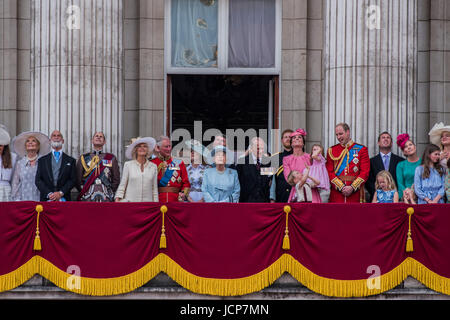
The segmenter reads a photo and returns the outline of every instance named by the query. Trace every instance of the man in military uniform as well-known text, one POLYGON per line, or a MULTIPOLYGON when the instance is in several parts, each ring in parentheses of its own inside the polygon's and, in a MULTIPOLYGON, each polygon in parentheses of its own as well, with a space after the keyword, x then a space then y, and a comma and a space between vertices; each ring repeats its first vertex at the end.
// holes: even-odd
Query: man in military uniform
POLYGON ((331 184, 330 203, 365 203, 364 183, 368 180, 370 169, 370 161, 367 148, 360 144, 353 142, 350 137, 350 129, 348 125, 344 123, 340 123, 335 128, 335 133, 339 144, 328 149, 326 165, 331 184))
POLYGON ((85 154, 80 157, 77 162, 77 179, 78 185, 81 190, 77 200, 96 202, 113 202, 115 193, 120 183, 120 172, 117 159, 113 154, 103 152, 103 147, 106 142, 103 132, 96 132, 92 139, 93 151, 85 154))
POLYGON ((283 159, 284 157, 292 154, 292 149, 290 143, 290 134, 294 131, 290 129, 287 129, 283 131, 281 139, 283 146, 283 151, 273 155, 271 161, 271 167, 273 164, 277 164, 276 170, 273 177, 272 184, 270 192, 270 196, 271 202, 283 203, 287 203, 290 193, 292 186, 288 184, 284 176, 283 169, 283 159))
POLYGON ((159 202, 173 202, 184 201, 189 193, 190 185, 185 163, 181 160, 171 157, 172 145, 170 138, 162 135, 157 142, 155 150, 158 156, 150 161, 157 165, 158 171, 158 182, 159 202))

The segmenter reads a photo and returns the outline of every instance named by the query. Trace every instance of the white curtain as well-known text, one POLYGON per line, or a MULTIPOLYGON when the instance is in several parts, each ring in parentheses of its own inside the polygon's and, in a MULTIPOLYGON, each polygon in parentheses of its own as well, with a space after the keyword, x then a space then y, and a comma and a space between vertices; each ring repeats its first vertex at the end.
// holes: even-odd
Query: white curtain
POLYGON ((229 67, 254 68, 268 68, 275 67, 275 35, 276 17, 275 13, 276 7, 275 0, 230 0, 229 17, 229 67))
POLYGON ((217 67, 218 19, 218 0, 172 0, 171 6, 172 67, 217 67))

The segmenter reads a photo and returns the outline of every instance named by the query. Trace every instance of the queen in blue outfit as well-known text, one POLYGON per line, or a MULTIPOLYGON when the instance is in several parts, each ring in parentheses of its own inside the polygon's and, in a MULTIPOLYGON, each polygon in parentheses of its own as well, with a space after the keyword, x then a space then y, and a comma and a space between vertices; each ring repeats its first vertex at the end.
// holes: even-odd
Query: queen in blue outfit
POLYGON ((203 195, 205 202, 229 202, 236 203, 239 201, 240 191, 240 186, 237 171, 230 168, 226 168, 226 149, 222 146, 217 146, 212 150, 211 155, 214 158, 215 168, 210 168, 205 171, 203 179, 202 188, 203 195))

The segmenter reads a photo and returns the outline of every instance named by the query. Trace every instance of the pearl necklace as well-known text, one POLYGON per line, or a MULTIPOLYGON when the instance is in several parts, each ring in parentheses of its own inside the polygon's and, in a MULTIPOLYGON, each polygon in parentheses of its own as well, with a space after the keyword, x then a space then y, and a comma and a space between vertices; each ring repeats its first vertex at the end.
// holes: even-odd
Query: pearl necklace
POLYGON ((33 158, 29 158, 27 154, 27 158, 28 162, 31 162, 35 161, 38 157, 38 155, 37 155, 33 158))

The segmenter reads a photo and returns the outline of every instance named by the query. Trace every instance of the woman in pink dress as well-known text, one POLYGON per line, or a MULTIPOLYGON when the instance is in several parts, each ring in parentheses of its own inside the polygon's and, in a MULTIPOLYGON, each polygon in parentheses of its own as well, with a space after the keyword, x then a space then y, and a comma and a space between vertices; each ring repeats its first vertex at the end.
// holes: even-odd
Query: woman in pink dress
MULTIPOLYGON (((286 180, 287 181, 289 174, 292 170, 303 172, 305 168, 311 164, 311 158, 309 154, 305 152, 305 138, 307 134, 305 130, 301 129, 297 129, 296 131, 291 134, 291 146, 293 150, 293 154, 283 158, 283 169, 286 180)), ((312 188, 312 203, 321 203, 320 195, 317 188, 312 188)), ((295 194, 295 188, 292 187, 288 201, 290 203, 295 194)))

